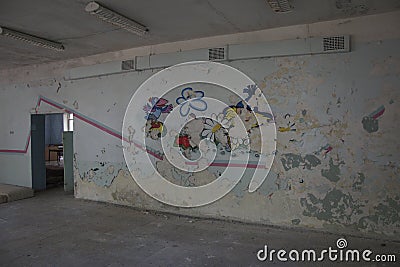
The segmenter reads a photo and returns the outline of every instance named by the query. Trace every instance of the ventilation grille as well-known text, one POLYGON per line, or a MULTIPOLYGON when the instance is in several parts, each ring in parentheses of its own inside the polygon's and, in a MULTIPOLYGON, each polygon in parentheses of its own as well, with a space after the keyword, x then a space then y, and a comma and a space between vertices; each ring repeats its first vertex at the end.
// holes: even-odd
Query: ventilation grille
POLYGON ((126 61, 122 61, 121 68, 123 70, 134 70, 135 68, 135 64, 134 60, 124 60, 126 61))
POLYGON ((326 51, 330 51, 345 50, 346 48, 345 41, 345 37, 343 36, 337 36, 335 37, 329 37, 323 38, 323 50, 326 51))
POLYGON ((275 13, 284 13, 292 11, 292 8, 288 0, 267 0, 267 1, 271 8, 275 13))
POLYGON ((208 50, 209 52, 209 56, 208 56, 210 61, 215 61, 222 60, 226 59, 225 54, 225 48, 223 47, 221 48, 212 48, 208 50))

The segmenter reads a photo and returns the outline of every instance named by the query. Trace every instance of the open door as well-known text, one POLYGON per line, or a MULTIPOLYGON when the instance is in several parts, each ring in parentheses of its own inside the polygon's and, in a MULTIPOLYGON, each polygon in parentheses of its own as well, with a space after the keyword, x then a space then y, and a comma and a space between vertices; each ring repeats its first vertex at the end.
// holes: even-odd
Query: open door
POLYGON ((72 116, 68 116, 68 128, 63 127, 63 114, 31 114, 31 155, 32 177, 32 188, 37 191, 64 186, 64 192, 73 192, 74 188, 73 171, 73 125, 72 116))
POLYGON ((64 131, 63 134, 63 146, 64 152, 63 150, 64 164, 64 191, 67 192, 73 193, 74 187, 73 166, 73 132, 71 131, 64 131))
POLYGON ((46 178, 45 155, 45 114, 31 114, 31 155, 32 177, 32 188, 35 190, 46 190, 46 178))

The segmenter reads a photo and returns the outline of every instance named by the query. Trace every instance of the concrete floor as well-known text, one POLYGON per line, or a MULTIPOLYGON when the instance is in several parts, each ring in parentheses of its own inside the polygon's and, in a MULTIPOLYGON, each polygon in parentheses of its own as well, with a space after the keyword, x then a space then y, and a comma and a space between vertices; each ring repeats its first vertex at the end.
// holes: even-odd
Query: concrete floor
MULTIPOLYGON (((336 240, 343 236, 309 231, 298 231, 262 226, 228 222, 198 219, 138 211, 130 208, 95 202, 74 199, 72 195, 67 195, 58 188, 39 193, 33 198, 0 205, 0 266, 266 266, 272 263, 257 261, 256 252, 266 244, 271 249, 313 249, 320 251, 329 247, 336 248, 336 240)), ((375 253, 396 254, 398 263, 400 259, 400 243, 387 241, 346 236, 349 249, 370 249, 375 253)), ((339 264, 334 265, 357 266, 366 266, 362 263, 339 264)), ((327 261, 315 265, 322 266, 331 266, 332 262, 327 261)), ((295 266, 311 266, 310 262, 301 264, 290 262, 295 266)), ((275 266, 285 264, 276 260, 271 264, 275 266)), ((396 265, 387 263, 373 266, 394 266, 396 265)))

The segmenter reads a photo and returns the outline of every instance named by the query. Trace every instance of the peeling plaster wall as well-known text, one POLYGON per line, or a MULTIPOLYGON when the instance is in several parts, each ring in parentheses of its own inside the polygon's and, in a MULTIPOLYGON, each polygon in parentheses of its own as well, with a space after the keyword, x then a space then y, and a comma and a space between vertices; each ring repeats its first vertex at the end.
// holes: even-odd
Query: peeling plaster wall
MULTIPOLYGON (((278 130, 276 155, 271 171, 261 188, 252 194, 247 191, 250 175, 246 175, 230 193, 218 201, 204 207, 187 209, 171 207, 158 202, 147 196, 134 182, 124 162, 121 141, 118 137, 121 131, 124 112, 136 88, 156 71, 135 72, 73 81, 66 81, 59 77, 44 82, 4 84, 0 86, 1 112, 0 149, 23 149, 30 126, 29 114, 59 112, 58 108, 48 104, 55 103, 60 107, 68 108, 80 114, 81 119, 75 118, 74 148, 75 196, 81 198, 197 216, 235 219, 248 222, 320 229, 335 232, 343 232, 385 237, 400 240, 400 218, 399 143, 400 63, 400 38, 373 39, 368 41, 358 41, 355 29, 351 53, 272 58, 233 61, 228 64, 246 73, 257 83, 267 98, 274 114, 278 130), (47 102, 36 105, 40 96, 44 96, 47 102)), ((30 175, 30 145, 25 153, 0 153, 0 182, 31 186, 30 175)), ((209 179, 201 176, 195 179, 209 179)))

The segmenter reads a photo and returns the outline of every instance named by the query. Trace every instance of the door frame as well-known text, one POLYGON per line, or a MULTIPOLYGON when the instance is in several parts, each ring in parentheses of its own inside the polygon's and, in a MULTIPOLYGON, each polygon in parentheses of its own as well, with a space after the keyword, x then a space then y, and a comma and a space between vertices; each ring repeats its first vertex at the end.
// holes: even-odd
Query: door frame
MULTIPOLYGON (((56 112, 50 112, 48 113, 30 114, 31 122, 31 174, 32 188, 37 191, 46 190, 46 175, 45 150, 45 116, 53 114, 62 114, 64 118, 64 113, 56 112)), ((73 131, 63 131, 62 135, 63 145, 64 169, 64 191, 69 193, 74 192, 73 157, 73 153, 74 149, 73 144, 73 131), (66 133, 68 140, 64 143, 64 134, 66 133), (65 159, 65 155, 67 155, 67 159, 65 159)))
POLYGON ((46 177, 45 154, 45 114, 31 114, 31 160, 31 168, 32 188, 36 191, 41 191, 46 189, 46 177))

